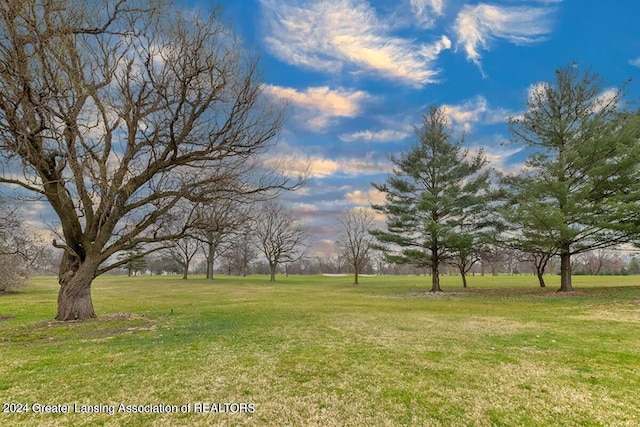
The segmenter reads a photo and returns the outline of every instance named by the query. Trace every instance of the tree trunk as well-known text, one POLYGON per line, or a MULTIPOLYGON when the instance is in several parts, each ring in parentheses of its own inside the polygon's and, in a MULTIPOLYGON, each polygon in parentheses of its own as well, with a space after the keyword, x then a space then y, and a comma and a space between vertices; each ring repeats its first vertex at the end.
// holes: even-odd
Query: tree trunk
POLYGON ((570 252, 569 252, 568 248, 564 248, 560 255, 561 261, 561 286, 559 290, 561 292, 569 292, 573 291, 572 285, 570 252))
POLYGON ((459 267, 459 270, 461 274, 463 284, 463 288, 467 288, 467 281, 465 269, 464 267, 459 267))
POLYGON ((432 285, 431 292, 441 292, 439 277, 439 268, 440 258, 438 248, 438 241, 436 236, 432 236, 431 244, 430 248, 431 256, 431 271, 432 285))
POLYGON ((359 280, 358 267, 356 266, 354 266, 354 285, 358 285, 359 284, 359 280))
POLYGON ((434 262, 431 269, 432 285, 431 292, 440 292, 442 291, 440 287, 438 263, 434 262))
POLYGON ((535 273, 539 281, 540 287, 544 288, 546 285, 543 277, 546 267, 546 266, 551 258, 551 255, 547 254, 541 254, 539 260, 534 253, 534 264, 536 272, 535 273))
POLYGON ((214 257, 215 254, 214 249, 214 245, 210 243, 208 243, 208 249, 206 259, 206 279, 209 280, 213 280, 213 270, 215 258, 214 257))
POLYGON ((183 265, 183 275, 182 279, 187 281, 188 277, 189 262, 185 262, 183 265))
POLYGON ((543 275, 545 273, 542 271, 537 271, 536 275, 538 279, 541 288, 542 286, 542 288, 546 287, 546 286, 543 275))
POLYGON ((270 268, 270 281, 273 282, 275 281, 276 269, 277 264, 275 263, 271 263, 269 264, 270 268))
POLYGON ((96 317, 91 297, 91 285, 98 267, 98 263, 86 260, 81 264, 77 259, 65 253, 60 266, 59 275, 59 279, 60 287, 58 295, 58 309, 56 320, 61 321, 88 320, 96 317))

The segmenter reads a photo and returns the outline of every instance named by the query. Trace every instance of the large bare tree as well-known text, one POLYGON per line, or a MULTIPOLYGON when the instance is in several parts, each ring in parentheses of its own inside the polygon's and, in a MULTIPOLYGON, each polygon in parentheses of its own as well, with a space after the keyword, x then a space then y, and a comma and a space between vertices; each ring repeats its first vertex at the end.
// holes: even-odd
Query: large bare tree
POLYGON ((6 0, 0 3, 0 135, 1 183, 14 184, 48 202, 59 219, 60 238, 53 244, 64 251, 59 270, 58 321, 93 318, 95 314, 90 293, 94 277, 128 262, 116 254, 145 246, 148 252, 177 237, 164 219, 185 199, 197 203, 227 193, 254 193, 294 184, 276 173, 262 174, 258 157, 275 140, 283 121, 283 106, 270 103, 263 97, 256 59, 244 51, 231 30, 222 24, 215 10, 208 14, 180 11, 159 0, 6 0))
POLYGON ((342 230, 336 242, 341 254, 344 258, 354 269, 354 284, 359 284, 359 274, 370 260, 374 238, 370 233, 374 223, 374 217, 372 212, 361 207, 357 207, 346 211, 340 216, 339 220, 342 230))
POLYGON ((270 270, 270 280, 274 282, 278 264, 298 261, 305 256, 309 249, 309 240, 308 231, 304 224, 288 209, 280 203, 274 200, 270 200, 263 203, 257 216, 254 231, 257 241, 256 246, 263 253, 269 264, 270 270))

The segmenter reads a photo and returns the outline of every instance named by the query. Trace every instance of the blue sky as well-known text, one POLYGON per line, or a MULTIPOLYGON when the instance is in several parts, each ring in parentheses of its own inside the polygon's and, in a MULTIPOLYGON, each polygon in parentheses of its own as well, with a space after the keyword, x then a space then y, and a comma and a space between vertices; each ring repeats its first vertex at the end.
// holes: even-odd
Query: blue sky
MULTIPOLYGON (((266 95, 290 99, 290 118, 272 155, 284 156, 290 166, 307 165, 312 173, 307 188, 284 197, 310 225, 316 237, 316 251, 329 251, 336 234, 336 215, 350 207, 383 201, 370 182, 383 182, 391 169, 388 154, 408 149, 415 139, 413 129, 431 105, 444 106, 455 130, 466 134, 466 146, 473 151, 482 146, 495 169, 516 171, 525 157, 518 146, 504 146, 509 139, 505 118, 522 113, 529 92, 537 82, 554 80, 554 69, 576 63, 581 69, 597 71, 611 88, 640 75, 640 31, 635 20, 640 14, 640 2, 633 0, 496 0, 489 3, 453 0, 250 0, 228 2, 224 7, 226 18, 248 47, 260 52, 266 95)), ((640 81, 631 83, 628 99, 638 99, 640 81)))
MULTIPOLYGON (((467 147, 473 152, 482 146, 494 169, 517 171, 525 157, 520 147, 504 145, 509 139, 505 118, 523 113, 528 93, 540 81, 553 81, 555 68, 574 64, 600 73, 610 88, 640 77, 640 30, 636 22, 640 12, 640 0, 494 0, 489 3, 461 0, 226 0, 222 7, 224 19, 242 39, 247 48, 260 54, 265 96, 290 99, 289 119, 269 157, 285 159, 289 169, 308 167, 311 175, 307 186, 298 192, 283 194, 284 200, 311 228, 316 253, 331 253, 338 231, 337 216, 347 208, 380 203, 385 199, 371 187, 371 182, 384 182, 392 167, 387 156, 410 148, 415 139, 414 128, 431 105, 444 106, 456 132, 465 132, 467 147)), ((176 7, 211 8, 211 0, 182 0, 176 7)), ((627 99, 640 100, 640 81, 633 81, 627 99)), ((31 216, 43 218, 47 208, 37 203, 31 216)))

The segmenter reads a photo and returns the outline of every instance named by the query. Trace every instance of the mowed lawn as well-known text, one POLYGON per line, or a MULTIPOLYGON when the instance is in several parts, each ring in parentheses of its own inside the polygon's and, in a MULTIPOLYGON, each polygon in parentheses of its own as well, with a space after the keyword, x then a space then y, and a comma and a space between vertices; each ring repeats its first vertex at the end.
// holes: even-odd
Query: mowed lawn
POLYGON ((444 295, 425 293, 430 286, 430 277, 363 277, 359 286, 352 286, 350 277, 279 276, 273 285, 266 276, 238 277, 218 276, 212 283, 196 276, 184 282, 178 277, 99 277, 92 287, 98 320, 64 325, 54 322, 57 286, 54 278, 37 278, 19 293, 0 296, 0 425, 59 426, 176 426, 241 425, 274 426, 640 426, 640 277, 574 277, 575 294, 559 295, 557 277, 548 277, 549 286, 542 290, 533 276, 470 277, 467 291, 461 288, 459 277, 443 277, 444 295), (161 405, 180 409, 175 413, 134 413, 132 407, 160 411, 161 405), (70 413, 42 413, 66 408, 70 413), (118 413, 121 404, 130 409, 118 413))

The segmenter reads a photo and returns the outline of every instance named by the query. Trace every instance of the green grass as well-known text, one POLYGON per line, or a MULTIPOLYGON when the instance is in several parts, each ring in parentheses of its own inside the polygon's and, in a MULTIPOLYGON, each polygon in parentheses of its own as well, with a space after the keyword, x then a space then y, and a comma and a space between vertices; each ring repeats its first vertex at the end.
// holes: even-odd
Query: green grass
POLYGON ((191 405, 190 414, 70 414, 0 413, 0 425, 67 426, 213 425, 336 426, 640 426, 640 277, 574 277, 575 294, 559 295, 557 277, 549 277, 547 289, 538 288, 534 276, 469 277, 470 289, 462 290, 459 277, 443 277, 444 295, 428 294, 429 277, 363 277, 360 286, 351 286, 351 278, 281 277, 272 285, 264 275, 245 278, 220 276, 212 283, 196 277, 186 281, 173 277, 101 277, 94 282, 93 295, 98 320, 62 325, 54 321, 57 286, 53 278, 37 278, 20 293, 0 295, 0 403, 82 405, 191 405), (216 403, 253 403, 254 413, 193 413, 195 402, 216 403))

